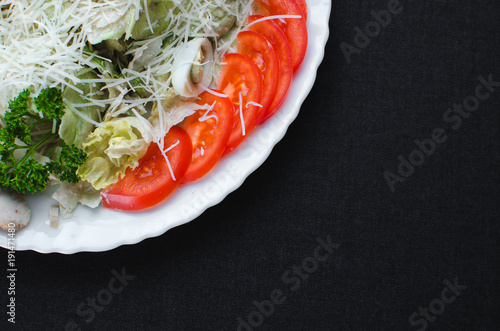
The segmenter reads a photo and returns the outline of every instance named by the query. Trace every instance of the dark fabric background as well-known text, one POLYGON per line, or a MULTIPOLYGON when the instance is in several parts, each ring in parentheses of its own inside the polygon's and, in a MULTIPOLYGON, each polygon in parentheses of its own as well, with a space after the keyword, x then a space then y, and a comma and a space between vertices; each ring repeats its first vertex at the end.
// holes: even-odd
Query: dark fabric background
MULTIPOLYGON (((479 75, 500 82, 500 7, 498 1, 465 1, 425 0, 403 3, 403 10, 358 54, 353 54, 348 64, 339 46, 343 41, 352 45, 356 26, 363 27, 373 19, 369 12, 386 8, 388 1, 333 1, 330 40, 314 87, 302 107, 300 114, 264 165, 252 174, 236 192, 192 222, 135 245, 122 247, 107 252, 66 255, 17 252, 16 326, 6 323, 6 313, 2 313, 0 330, 63 330, 74 322, 84 330, 236 330, 241 320, 255 319, 253 330, 419 330, 424 324, 418 308, 435 310, 426 321, 428 330, 498 330, 499 215, 499 128, 500 86, 456 129, 442 119, 447 109, 475 93, 479 75), (416 147, 414 140, 430 138, 434 128, 444 128, 447 139, 403 182, 397 183, 393 193, 384 178, 385 170, 397 175, 400 155, 407 159, 416 147), (88 324, 76 311, 79 305, 109 286, 113 271, 135 276, 88 324), (340 245, 315 265, 312 259, 319 239, 328 240, 340 245), (284 301, 267 310, 261 322, 253 301, 262 303, 278 293, 284 301), (459 294, 452 303, 442 303, 441 292, 450 298, 454 292, 445 290, 447 282, 460 284, 459 294), (293 266, 301 266, 304 260, 308 279, 292 278, 293 266), (413 312, 417 314, 414 327, 408 321, 413 312)), ((6 311, 6 279, 2 276, 2 305, 6 311)))

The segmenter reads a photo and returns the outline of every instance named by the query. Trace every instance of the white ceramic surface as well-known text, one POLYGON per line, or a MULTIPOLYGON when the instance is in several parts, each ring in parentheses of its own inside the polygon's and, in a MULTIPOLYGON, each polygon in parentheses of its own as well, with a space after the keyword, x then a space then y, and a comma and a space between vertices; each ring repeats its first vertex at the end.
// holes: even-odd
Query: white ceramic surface
MULTIPOLYGON (((218 203, 230 193, 238 188, 248 176, 262 164, 271 152, 273 148, 284 136, 288 127, 298 114, 301 105, 314 84, 317 70, 323 58, 325 46, 329 35, 328 24, 331 7, 330 0, 307 1, 309 7, 308 26, 309 42, 306 57, 294 78, 287 100, 279 111, 263 125, 253 130, 249 136, 235 151, 224 157, 208 175, 196 182, 181 187, 159 207, 146 212, 134 213, 127 213, 105 210, 101 208, 93 209, 80 206, 75 210, 73 218, 60 220, 59 228, 51 228, 49 220, 49 208, 55 201, 45 196, 30 197, 28 203, 32 211, 32 218, 29 225, 16 233, 15 242, 16 250, 32 250, 44 253, 55 252, 69 254, 84 251, 106 251, 125 244, 135 244, 147 238, 161 235, 171 228, 193 220, 208 208, 218 203)), ((0 246, 7 247, 7 231, 0 231, 0 246)))

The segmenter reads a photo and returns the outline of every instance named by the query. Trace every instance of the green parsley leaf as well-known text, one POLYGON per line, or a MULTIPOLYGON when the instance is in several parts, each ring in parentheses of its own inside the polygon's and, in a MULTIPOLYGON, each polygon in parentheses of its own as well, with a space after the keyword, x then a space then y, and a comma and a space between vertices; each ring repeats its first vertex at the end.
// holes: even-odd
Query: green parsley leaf
POLYGON ((9 101, 9 109, 18 114, 28 112, 30 107, 29 106, 30 93, 29 89, 26 89, 20 93, 17 98, 14 99, 9 101))
POLYGON ((40 93, 34 100, 37 110, 42 113, 44 118, 50 119, 54 119, 58 120, 64 115, 64 111, 65 107, 62 97, 62 92, 55 88, 46 88, 48 89, 43 89, 40 93))
MULTIPOLYGON (((63 101, 61 91, 54 88, 48 88, 41 91, 34 101, 38 113, 30 113, 30 92, 27 88, 14 99, 9 102, 9 108, 4 117, 5 127, 0 129, 0 186, 21 193, 36 193, 45 189, 51 173, 58 175, 60 180, 72 183, 77 183, 81 180, 77 173, 78 167, 86 161, 87 154, 73 145, 67 146, 52 129, 54 125, 56 129, 60 124, 60 120, 64 113, 65 105, 63 101), (43 151, 54 151, 56 147, 61 147, 61 152, 57 159, 43 164, 34 159, 35 153, 43 151), (13 156, 16 150, 26 151, 19 161, 13 156), (16 143, 17 138, 25 144, 16 143)), ((51 152, 45 156, 51 157, 51 152)))

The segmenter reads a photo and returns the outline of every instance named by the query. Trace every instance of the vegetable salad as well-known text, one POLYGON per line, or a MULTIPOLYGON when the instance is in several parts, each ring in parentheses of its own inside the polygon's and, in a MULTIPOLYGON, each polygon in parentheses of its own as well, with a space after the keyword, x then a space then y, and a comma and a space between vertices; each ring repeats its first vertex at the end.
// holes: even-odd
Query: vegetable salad
POLYGON ((297 69, 304 56, 307 37, 305 27, 306 5, 302 1, 250 0, 173 1, 161 0, 95 0, 55 1, 34 0, 14 1, 0 0, 0 188, 14 194, 40 193, 50 187, 56 187, 52 197, 59 202, 63 216, 68 216, 78 204, 96 207, 102 202, 104 207, 121 210, 138 210, 151 207, 150 198, 157 195, 157 204, 181 183, 199 179, 224 155, 236 147, 254 126, 260 124, 279 108, 288 90, 293 71, 297 69))

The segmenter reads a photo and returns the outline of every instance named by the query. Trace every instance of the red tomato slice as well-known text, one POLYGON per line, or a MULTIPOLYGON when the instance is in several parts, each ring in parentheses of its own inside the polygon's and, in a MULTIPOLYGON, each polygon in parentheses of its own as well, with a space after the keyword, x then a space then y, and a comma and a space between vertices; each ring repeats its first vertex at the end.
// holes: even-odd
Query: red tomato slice
POLYGON ((307 21, 308 8, 307 7, 306 0, 288 0, 291 1, 295 1, 296 3, 300 8, 303 15, 305 21, 307 21))
POLYGON ((262 107, 260 111, 260 115, 257 120, 257 124, 261 122, 267 112, 273 101, 277 90, 279 74, 279 64, 277 56, 273 46, 263 35, 253 31, 241 31, 237 37, 237 49, 239 54, 245 55, 252 59, 257 66, 261 70, 263 77, 263 90, 261 102, 262 107))
POLYGON ((223 56, 222 61, 224 63, 221 70, 217 89, 223 93, 229 96, 233 104, 234 110, 234 124, 228 144, 224 153, 225 154, 237 147, 244 139, 247 134, 252 130, 259 115, 260 107, 250 103, 253 102, 260 104, 262 96, 262 73, 252 60, 246 56, 235 53, 230 53, 223 56), (242 101, 240 110, 240 95, 242 101))
MULTIPOLYGON (((278 86, 272 103, 267 112, 260 119, 256 124, 260 124, 264 122, 276 112, 280 108, 284 101, 289 90, 293 75, 292 58, 290 46, 285 35, 276 23, 271 20, 265 20, 252 25, 247 29, 260 33, 270 41, 273 46, 278 58, 279 66, 279 73, 278 86)), ((249 23, 253 22, 264 17, 260 15, 254 15, 248 17, 249 23)))
POLYGON ((208 92, 204 92, 199 95, 200 99, 197 103, 201 105, 205 105, 214 106, 209 110, 205 109, 201 109, 189 117, 185 119, 181 125, 191 138, 193 150, 191 163, 183 179, 182 183, 187 183, 199 179, 212 169, 222 155, 226 147, 233 128, 233 122, 234 112, 232 103, 230 99, 217 96, 208 92))
MULTIPOLYGON (((301 10, 302 16, 307 22, 307 16, 308 10, 306 2, 306 0, 288 0, 286 1, 295 2, 301 10)), ((258 8, 267 16, 270 16, 268 6, 263 6, 262 8, 258 8)))
POLYGON ((139 161, 139 165, 133 170, 129 168, 123 177, 116 183, 109 186, 101 192, 103 208, 127 211, 136 211, 146 209, 154 206, 167 198, 175 189, 180 183, 190 164, 192 153, 192 144, 189 136, 182 128, 173 126, 164 138, 164 148, 167 149, 176 144, 178 144, 166 153, 174 173, 175 181, 172 177, 169 168, 165 159, 156 143, 152 143, 149 147, 146 153, 139 161))
MULTIPOLYGON (((292 53, 293 67, 294 72, 298 69, 304 58, 306 53, 308 40, 306 22, 303 17, 297 18, 284 19, 285 23, 280 20, 274 20, 283 30, 290 44, 292 53)), ((267 15, 303 15, 302 10, 296 2, 288 0, 285 1, 281 0, 257 0, 256 3, 260 10, 267 15)))

